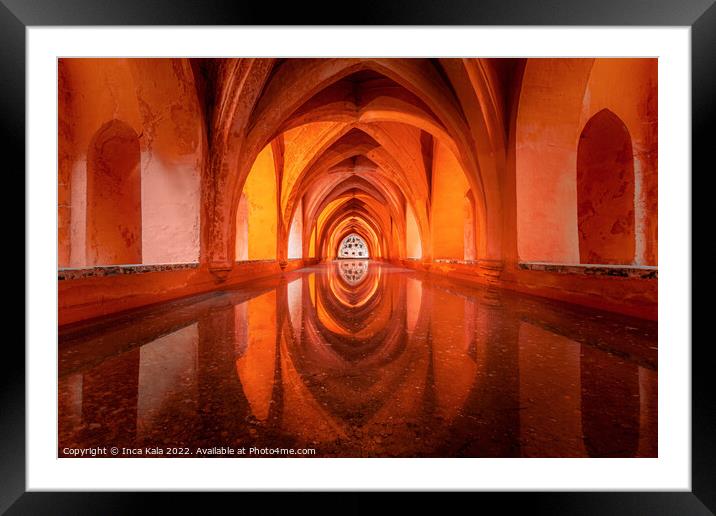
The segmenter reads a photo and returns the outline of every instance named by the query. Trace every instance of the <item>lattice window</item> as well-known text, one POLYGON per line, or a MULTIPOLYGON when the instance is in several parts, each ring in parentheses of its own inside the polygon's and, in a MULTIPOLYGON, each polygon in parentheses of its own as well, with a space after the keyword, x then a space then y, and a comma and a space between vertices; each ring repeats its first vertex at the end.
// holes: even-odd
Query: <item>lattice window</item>
POLYGON ((363 238, 354 233, 345 237, 340 244, 338 255, 339 258, 348 258, 365 259, 369 258, 368 248, 363 238))

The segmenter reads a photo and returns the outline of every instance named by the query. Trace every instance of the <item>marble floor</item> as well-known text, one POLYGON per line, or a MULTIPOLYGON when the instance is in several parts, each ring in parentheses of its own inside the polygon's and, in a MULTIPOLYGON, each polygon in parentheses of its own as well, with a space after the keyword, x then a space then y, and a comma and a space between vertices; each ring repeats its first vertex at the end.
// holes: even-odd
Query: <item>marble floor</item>
POLYGON ((254 281, 250 286, 200 295, 101 320, 59 329, 59 456, 75 456, 75 449, 116 447, 120 456, 288 456, 294 453, 320 457, 648 457, 657 456, 657 324, 501 290, 488 289, 377 262, 345 260, 305 268, 282 276, 254 281))

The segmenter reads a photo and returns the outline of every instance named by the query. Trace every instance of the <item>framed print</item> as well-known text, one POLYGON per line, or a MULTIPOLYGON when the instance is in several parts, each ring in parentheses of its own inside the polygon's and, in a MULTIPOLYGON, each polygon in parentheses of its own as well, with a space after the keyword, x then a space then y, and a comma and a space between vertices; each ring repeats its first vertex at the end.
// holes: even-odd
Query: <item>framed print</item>
MULTIPOLYGON (((704 166, 714 108, 716 8, 708 1, 641 3, 583 2, 547 7, 526 2, 439 5, 366 6, 355 20, 335 20, 327 9, 317 15, 213 3, 95 4, 78 0, 64 4, 6 1, 2 13, 4 112, 8 146, 26 172, 26 350, 5 375, 2 508, 10 514, 95 513, 135 507, 153 496, 168 509, 190 510, 185 491, 472 491, 514 508, 520 503, 539 513, 710 514, 715 510, 708 346, 692 338, 692 223, 691 169, 704 166)), ((357 511, 372 495, 350 497, 357 511)))

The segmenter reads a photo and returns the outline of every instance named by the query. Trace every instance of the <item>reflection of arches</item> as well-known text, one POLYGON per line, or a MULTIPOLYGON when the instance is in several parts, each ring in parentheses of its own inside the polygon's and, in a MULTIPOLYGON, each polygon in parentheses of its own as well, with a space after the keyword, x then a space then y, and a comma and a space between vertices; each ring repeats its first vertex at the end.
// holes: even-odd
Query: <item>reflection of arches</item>
MULTIPOLYGON (((236 209, 239 193, 252 161, 260 149, 276 138, 307 126, 334 125, 333 134, 346 134, 358 126, 379 144, 374 153, 367 148, 342 158, 350 158, 370 152, 380 159, 380 168, 394 173, 393 178, 402 182, 420 226, 424 231, 423 245, 429 245, 427 192, 414 192, 414 186, 428 187, 424 172, 414 159, 402 159, 403 147, 385 129, 401 125, 418 136, 420 131, 429 133, 455 156, 469 186, 474 191, 479 224, 491 226, 490 232, 481 227, 478 231, 480 254, 493 259, 501 257, 501 198, 498 171, 502 160, 501 143, 500 130, 493 122, 497 119, 497 106, 489 100, 495 98, 491 80, 477 62, 472 66, 461 60, 447 61, 387 59, 303 59, 299 60, 246 60, 227 65, 227 83, 216 103, 227 107, 215 121, 213 134, 220 135, 210 177, 224 186, 212 197, 202 224, 207 225, 204 254, 212 270, 225 270, 228 264, 230 241, 235 235, 225 222, 234 220, 225 212, 236 209), (478 81, 485 94, 480 96, 471 85, 478 81), (416 163, 409 172, 400 169, 407 163, 416 163), (466 122, 466 112, 470 113, 471 123, 466 122), (482 160, 478 168, 478 152, 482 160)), ((284 176, 298 188, 284 188, 280 201, 282 221, 281 226, 286 228, 294 201, 300 199, 304 182, 299 173, 307 167, 300 167, 298 176, 284 176)), ((318 149, 312 156, 323 155, 330 138, 302 148, 318 149)), ((405 253, 392 253, 402 257, 405 253)))
POLYGON ((138 136, 130 126, 119 120, 113 120, 103 125, 97 132, 90 143, 87 161, 87 265, 132 264, 142 264, 142 227, 140 149, 138 136))
POLYGON ((633 263, 635 247, 634 186, 634 167, 631 138, 625 124, 611 111, 604 109, 592 117, 585 126, 580 137, 577 156, 577 190, 580 263, 625 264, 633 263))
POLYGON ((635 457, 639 445, 640 415, 639 367, 632 363, 619 361, 605 352, 582 344, 580 373, 581 393, 581 408, 582 430, 587 451, 590 457, 635 457))
POLYGON ((342 240, 337 254, 338 258, 369 258, 368 248, 362 237, 355 233, 351 233, 342 240))
MULTIPOLYGON (((390 256, 390 250, 387 246, 385 236, 390 235, 391 227, 391 222, 388 214, 380 212, 380 207, 375 200, 363 196, 359 197, 338 199, 319 216, 317 238, 317 254, 322 258, 332 259, 336 257, 340 247, 340 242, 348 235, 352 233, 358 234, 366 242, 369 256, 375 258, 390 256)), ((402 246, 403 242, 390 241, 397 246, 402 246)))

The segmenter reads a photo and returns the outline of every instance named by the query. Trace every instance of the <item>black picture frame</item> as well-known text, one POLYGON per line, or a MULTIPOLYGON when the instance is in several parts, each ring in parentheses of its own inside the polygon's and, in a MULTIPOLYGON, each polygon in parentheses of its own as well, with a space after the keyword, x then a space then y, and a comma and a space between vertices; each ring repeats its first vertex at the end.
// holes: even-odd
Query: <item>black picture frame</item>
MULTIPOLYGON (((25 35, 27 26, 98 25, 279 25, 287 24, 330 25, 358 24, 373 25, 599 25, 690 26, 692 51, 692 169, 701 169, 702 177, 713 171, 713 161, 707 158, 713 144, 709 134, 716 110, 716 0, 483 0, 455 0, 449 4, 427 0, 395 1, 365 0, 345 16, 342 3, 290 3, 172 0, 0 0, 0 101, 7 176, 24 177, 25 157, 25 35)), ((675 344, 692 346, 692 486, 691 492, 483 493, 477 495, 508 513, 517 508, 539 514, 716 514, 716 464, 713 386, 710 381, 712 356, 708 339, 675 344)), ((236 494, 212 495, 211 502, 182 493, 128 493, 26 492, 25 439, 25 392, 24 351, 14 339, 7 339, 0 383, 0 512, 11 514, 116 514, 152 511, 152 502, 160 502, 163 512, 190 512, 196 506, 209 513, 209 504, 225 502, 236 494)), ((341 511, 360 512, 377 504, 377 494, 350 493, 341 502, 341 511)), ((711 220, 693 199, 692 204, 693 234, 706 234, 705 221, 711 220)), ((706 270, 705 253, 697 254, 698 241, 694 241, 692 270, 706 270)), ((713 273, 707 273, 706 280, 694 285, 693 295, 704 294, 713 282, 713 273)), ((692 298, 692 318, 708 309, 708 302, 699 304, 692 298)), ((422 495, 414 495, 410 499, 424 508, 430 508, 422 495)), ((295 495, 278 497, 297 508, 295 495)), ((691 171, 683 170, 684 179, 695 176, 691 171)), ((694 194, 708 190, 702 186, 694 194)))

